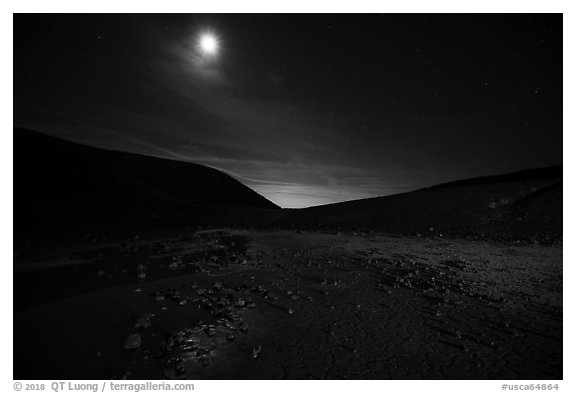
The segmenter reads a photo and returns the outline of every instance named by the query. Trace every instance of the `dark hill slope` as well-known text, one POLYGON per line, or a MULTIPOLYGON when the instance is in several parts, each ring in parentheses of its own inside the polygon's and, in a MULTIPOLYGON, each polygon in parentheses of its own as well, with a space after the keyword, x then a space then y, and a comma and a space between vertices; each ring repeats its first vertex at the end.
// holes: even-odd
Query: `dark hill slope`
POLYGON ((253 211, 277 211, 277 206, 231 177, 219 171, 201 165, 91 147, 63 140, 28 130, 14 129, 14 194, 16 233, 20 229, 24 232, 37 228, 44 231, 64 227, 110 225, 130 225, 133 220, 140 220, 147 217, 162 217, 210 225, 212 218, 258 216, 262 215, 253 211))
POLYGON ((283 227, 365 231, 373 230, 401 234, 429 234, 458 237, 472 236, 500 240, 535 240, 550 242, 562 239, 562 166, 523 171, 505 175, 463 180, 403 194, 359 200, 289 211, 272 221, 272 226, 283 227))
POLYGON ((518 182, 526 182, 545 181, 553 179, 562 179, 563 175, 563 170, 562 166, 551 166, 553 167, 548 167, 523 170, 506 174, 480 177, 459 180, 430 187, 425 189, 432 189, 472 185, 491 184, 518 182))

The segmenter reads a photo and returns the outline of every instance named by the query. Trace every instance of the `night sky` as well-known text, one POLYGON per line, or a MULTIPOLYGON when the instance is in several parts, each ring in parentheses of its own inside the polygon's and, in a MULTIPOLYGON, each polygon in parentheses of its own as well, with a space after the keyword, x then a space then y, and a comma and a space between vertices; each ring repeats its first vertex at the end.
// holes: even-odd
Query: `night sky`
POLYGON ((68 15, 14 15, 14 124, 91 145, 199 163, 225 171, 282 207, 301 207, 404 192, 457 179, 562 164, 562 15, 396 15, 392 14, 244 15, 68 15), (208 31, 218 39, 218 53, 210 57, 198 49, 198 37, 208 31))

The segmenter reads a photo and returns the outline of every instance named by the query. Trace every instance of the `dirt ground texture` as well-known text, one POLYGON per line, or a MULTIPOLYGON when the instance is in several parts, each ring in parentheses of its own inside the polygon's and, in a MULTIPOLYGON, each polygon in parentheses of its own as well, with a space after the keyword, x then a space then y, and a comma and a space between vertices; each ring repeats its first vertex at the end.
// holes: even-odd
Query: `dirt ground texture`
POLYGON ((15 265, 14 379, 105 379, 114 378, 147 379, 562 379, 563 298, 562 246, 498 244, 481 241, 389 236, 376 234, 328 233, 293 231, 263 231, 224 229, 189 233, 170 238, 136 239, 73 251, 54 260, 15 265))

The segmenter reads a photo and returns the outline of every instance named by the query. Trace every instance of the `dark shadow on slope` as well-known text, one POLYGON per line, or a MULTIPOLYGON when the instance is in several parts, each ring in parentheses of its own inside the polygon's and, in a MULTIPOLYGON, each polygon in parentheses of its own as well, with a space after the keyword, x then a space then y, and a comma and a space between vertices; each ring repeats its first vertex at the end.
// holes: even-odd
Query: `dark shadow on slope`
POLYGON ((427 236, 468 237, 502 241, 536 241, 550 244, 562 240, 562 166, 517 172, 512 174, 464 180, 402 194, 346 202, 303 209, 286 211, 280 216, 272 219, 269 225, 275 227, 365 232, 378 231, 395 234, 427 236))
POLYGON ((38 251, 45 255, 53 247, 63 247, 89 241, 98 242, 137 236, 155 235, 165 232, 173 232, 188 228, 241 225, 249 226, 267 219, 279 212, 280 208, 227 174, 201 165, 96 148, 63 140, 32 131, 14 129, 14 230, 16 255, 38 251))

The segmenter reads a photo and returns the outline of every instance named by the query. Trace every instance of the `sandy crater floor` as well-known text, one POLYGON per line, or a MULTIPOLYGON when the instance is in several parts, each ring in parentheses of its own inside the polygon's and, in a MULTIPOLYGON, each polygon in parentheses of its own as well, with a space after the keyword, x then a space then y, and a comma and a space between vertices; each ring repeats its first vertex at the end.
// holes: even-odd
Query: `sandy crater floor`
POLYGON ((15 379, 105 379, 114 378, 155 379, 167 378, 229 379, 562 379, 562 247, 506 245, 458 240, 391 237, 376 235, 327 234, 288 231, 262 232, 223 229, 182 235, 176 238, 146 239, 81 250, 61 258, 78 263, 47 262, 15 274, 15 379))

